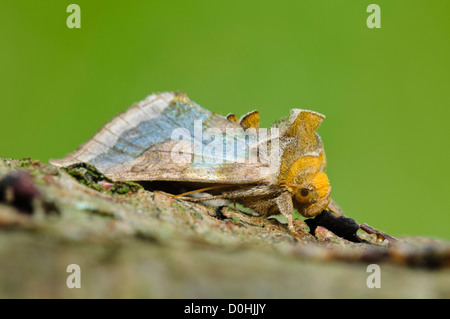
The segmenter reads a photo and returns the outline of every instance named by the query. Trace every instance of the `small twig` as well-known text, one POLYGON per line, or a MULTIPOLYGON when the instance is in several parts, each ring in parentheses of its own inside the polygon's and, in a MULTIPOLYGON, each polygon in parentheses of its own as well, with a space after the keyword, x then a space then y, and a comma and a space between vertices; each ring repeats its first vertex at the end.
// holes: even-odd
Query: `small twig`
POLYGON ((375 229, 368 225, 363 223, 363 224, 360 225, 360 229, 361 229, 369 234, 375 234, 377 238, 376 241, 377 243, 381 243, 385 240, 388 240, 389 244, 390 245, 391 245, 395 244, 398 240, 382 232, 375 229))

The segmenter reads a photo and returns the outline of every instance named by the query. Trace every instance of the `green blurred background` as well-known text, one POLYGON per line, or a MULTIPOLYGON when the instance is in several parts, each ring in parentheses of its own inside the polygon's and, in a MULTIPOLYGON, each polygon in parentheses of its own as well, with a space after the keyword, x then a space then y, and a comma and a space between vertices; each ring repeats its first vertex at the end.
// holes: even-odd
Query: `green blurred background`
POLYGON ((29 157, 43 161, 64 156, 86 140, 115 115, 155 91, 180 90, 201 105, 223 115, 232 112, 240 115, 255 108, 259 108, 263 127, 288 114, 291 108, 302 107, 320 112, 328 116, 319 130, 328 158, 328 172, 333 188, 333 196, 348 216, 394 235, 423 235, 450 239, 447 199, 450 191, 449 156, 450 74, 450 0, 428 0, 258 1, 46 1, 7 1, 0 3, 0 93, 1 99, 0 156, 16 158, 29 157), (66 6, 74 2, 81 6, 81 29, 68 29, 66 6), (366 8, 371 2, 381 6, 381 29, 368 29, 366 8))

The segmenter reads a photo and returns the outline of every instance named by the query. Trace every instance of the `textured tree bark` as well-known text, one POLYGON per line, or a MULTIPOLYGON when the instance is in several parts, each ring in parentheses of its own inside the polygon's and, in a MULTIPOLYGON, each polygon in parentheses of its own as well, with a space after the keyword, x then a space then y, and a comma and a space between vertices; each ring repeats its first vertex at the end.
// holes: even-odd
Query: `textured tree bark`
POLYGON ((0 159, 0 298, 281 298, 391 298, 450 298, 450 244, 444 241, 420 237, 402 238, 392 246, 376 243, 376 237, 358 233, 364 242, 354 243, 337 236, 319 225, 312 236, 305 222, 297 219, 293 224, 303 236, 295 239, 286 226, 275 218, 267 219, 228 207, 214 207, 173 198, 160 191, 151 192, 134 183, 114 183, 88 166, 73 168, 69 174, 66 170, 32 160, 0 159), (368 277, 367 266, 375 263, 381 267, 381 288, 369 288, 366 283, 368 277), (74 273, 66 271, 71 264, 79 265, 80 288, 68 288, 67 279, 74 273))

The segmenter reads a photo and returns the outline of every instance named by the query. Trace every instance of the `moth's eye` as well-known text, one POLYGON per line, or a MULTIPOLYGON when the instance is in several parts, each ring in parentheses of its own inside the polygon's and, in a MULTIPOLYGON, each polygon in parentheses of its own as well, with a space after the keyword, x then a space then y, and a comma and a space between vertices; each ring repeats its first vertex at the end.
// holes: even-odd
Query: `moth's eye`
POLYGON ((295 195, 295 200, 300 203, 306 204, 311 203, 313 199, 313 195, 312 191, 306 188, 301 188, 295 195))

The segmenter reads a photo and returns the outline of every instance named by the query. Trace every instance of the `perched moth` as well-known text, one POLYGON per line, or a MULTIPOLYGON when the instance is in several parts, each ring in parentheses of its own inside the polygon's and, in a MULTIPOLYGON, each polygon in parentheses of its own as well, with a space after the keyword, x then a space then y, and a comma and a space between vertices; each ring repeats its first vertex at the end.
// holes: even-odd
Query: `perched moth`
POLYGON ((339 209, 330 197, 331 187, 325 171, 326 159, 322 141, 316 132, 325 116, 312 111, 299 109, 291 110, 289 118, 280 121, 269 129, 259 128, 259 113, 255 111, 248 113, 238 120, 234 113, 224 117, 202 108, 182 93, 167 92, 153 95, 134 105, 101 128, 90 140, 62 159, 49 161, 54 165, 65 166, 84 162, 94 165, 108 178, 119 181, 176 182, 194 191, 181 194, 180 198, 193 201, 220 199, 232 200, 252 209, 258 213, 267 216, 280 213, 287 217, 289 230, 296 236, 300 237, 293 225, 293 211, 295 207, 304 217, 314 217, 326 209, 339 214, 339 209), (187 194, 199 191, 209 193, 208 197, 187 197, 187 194))

